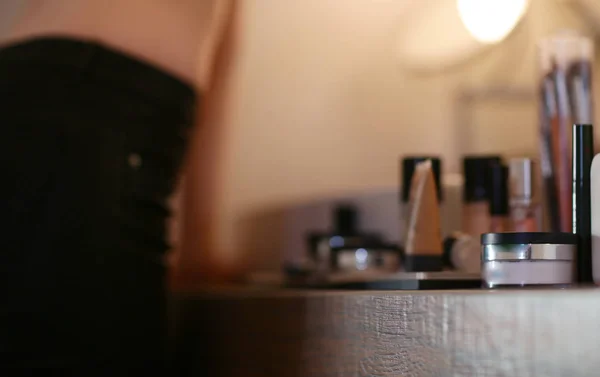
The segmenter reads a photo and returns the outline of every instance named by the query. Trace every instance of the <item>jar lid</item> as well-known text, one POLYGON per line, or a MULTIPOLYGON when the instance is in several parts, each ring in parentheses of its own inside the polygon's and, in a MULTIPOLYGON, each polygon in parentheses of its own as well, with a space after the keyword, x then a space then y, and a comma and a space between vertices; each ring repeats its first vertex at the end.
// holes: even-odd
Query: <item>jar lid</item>
POLYGON ((481 245, 500 245, 523 244, 548 244, 577 245, 578 241, 578 238, 576 234, 563 232, 508 232, 504 233, 486 233, 481 235, 481 245))
POLYGON ((576 245, 566 244, 513 244, 509 245, 486 245, 482 246, 482 262, 495 261, 540 261, 544 260, 549 261, 573 261, 576 250, 576 245))

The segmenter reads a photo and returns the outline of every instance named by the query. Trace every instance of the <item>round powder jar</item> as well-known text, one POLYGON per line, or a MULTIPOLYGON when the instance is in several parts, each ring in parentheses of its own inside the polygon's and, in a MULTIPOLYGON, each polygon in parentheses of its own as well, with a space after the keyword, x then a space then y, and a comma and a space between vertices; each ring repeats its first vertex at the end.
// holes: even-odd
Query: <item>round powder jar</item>
POLYGON ((571 233, 515 232, 513 233, 492 233, 482 234, 481 241, 482 280, 485 288, 524 286, 567 286, 573 282, 574 274, 574 259, 577 248, 577 235, 571 233))

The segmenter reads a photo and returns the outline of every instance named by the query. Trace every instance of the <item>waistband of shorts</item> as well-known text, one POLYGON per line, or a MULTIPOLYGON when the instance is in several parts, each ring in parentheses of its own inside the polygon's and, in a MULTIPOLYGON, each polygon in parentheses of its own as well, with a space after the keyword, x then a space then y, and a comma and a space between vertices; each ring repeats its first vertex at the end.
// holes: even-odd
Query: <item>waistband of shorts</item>
POLYGON ((192 86, 155 66, 130 55, 94 41, 65 37, 37 37, 4 46, 0 50, 0 62, 9 61, 28 63, 54 64, 72 67, 82 75, 89 75, 108 80, 113 83, 161 102, 179 107, 192 105, 195 98, 195 91, 192 86))

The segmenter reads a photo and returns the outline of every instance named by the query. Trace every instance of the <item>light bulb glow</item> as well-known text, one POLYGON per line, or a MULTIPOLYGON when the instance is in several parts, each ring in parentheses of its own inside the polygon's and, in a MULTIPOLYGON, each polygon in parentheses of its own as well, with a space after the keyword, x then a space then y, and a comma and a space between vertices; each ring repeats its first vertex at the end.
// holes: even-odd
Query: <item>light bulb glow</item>
POLYGON ((502 41, 514 28, 527 10, 528 0, 457 0, 457 7, 460 19, 467 30, 477 41, 487 44, 493 44, 502 41))

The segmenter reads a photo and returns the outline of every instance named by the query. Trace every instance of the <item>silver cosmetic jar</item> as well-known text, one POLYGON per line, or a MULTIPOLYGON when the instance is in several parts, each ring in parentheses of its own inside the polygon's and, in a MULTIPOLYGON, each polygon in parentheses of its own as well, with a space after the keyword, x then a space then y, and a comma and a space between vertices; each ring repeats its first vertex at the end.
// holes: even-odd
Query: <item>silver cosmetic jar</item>
POLYGON ((481 246, 482 278, 484 287, 489 288, 517 286, 569 286, 574 280, 574 258, 576 254, 578 237, 571 233, 515 232, 513 233, 489 233, 481 235, 481 246))

